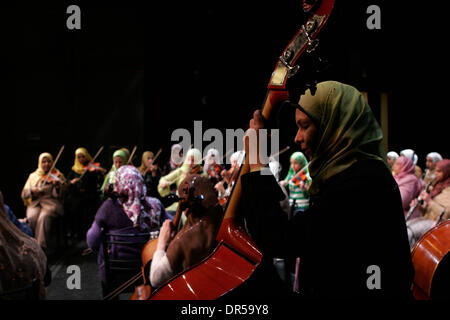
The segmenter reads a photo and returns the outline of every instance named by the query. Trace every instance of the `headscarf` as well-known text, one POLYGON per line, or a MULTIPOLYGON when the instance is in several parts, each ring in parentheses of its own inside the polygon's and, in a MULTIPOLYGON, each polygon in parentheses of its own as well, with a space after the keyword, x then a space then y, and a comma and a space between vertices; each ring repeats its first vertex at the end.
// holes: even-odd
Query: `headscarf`
POLYGON ((145 151, 142 155, 141 164, 139 168, 139 172, 140 170, 141 174, 144 174, 145 170, 147 169, 147 165, 146 165, 149 158, 153 158, 154 157, 154 153, 150 151, 145 151))
POLYGON ((234 152, 230 157, 230 162, 236 161, 240 167, 245 159, 245 151, 241 150, 240 151, 234 152))
POLYGON ((31 285, 33 279, 40 279, 40 287, 39 298, 43 299, 47 296, 44 284, 44 278, 46 270, 47 257, 35 239, 27 235, 20 230, 9 220, 7 216, 2 193, 0 191, 0 285, 0 293, 24 288, 31 285))
POLYGON ((429 158, 427 157, 431 158, 434 163, 438 163, 436 162, 443 160, 442 156, 438 153, 436 152, 432 152, 430 153, 425 157, 429 158))
POLYGON ((407 157, 413 161, 414 165, 416 165, 418 160, 418 157, 414 150, 410 149, 405 149, 400 152, 400 156, 402 155, 407 157))
POLYGON ((143 178, 138 169, 130 165, 124 165, 119 168, 116 173, 116 179, 115 186, 120 199, 126 199, 122 201, 119 200, 121 206, 128 217, 133 223, 134 227, 138 228, 139 230, 146 231, 160 227, 160 213, 156 213, 152 208, 150 200, 146 195, 147 191, 143 178))
POLYGON ((399 156, 399 154, 394 151, 391 151, 387 153, 387 158, 388 158, 395 161, 399 156))
POLYGON ((183 163, 181 167, 182 171, 186 172, 190 171, 189 163, 192 156, 194 156, 194 163, 197 165, 201 165, 202 163, 202 155, 200 151, 198 149, 192 148, 186 153, 186 156, 183 163))
POLYGON ((104 180, 101 190, 104 191, 107 185, 115 185, 117 168, 116 167, 114 163, 114 159, 117 157, 121 157, 124 161, 124 165, 126 165, 129 157, 126 151, 122 149, 119 149, 114 152, 112 157, 113 163, 111 168, 104 180))
POLYGON ((361 93, 352 86, 333 81, 317 83, 317 89, 314 95, 308 90, 301 96, 297 107, 311 118, 317 128, 318 142, 309 164, 309 171, 312 178, 312 183, 310 189, 311 194, 317 194, 323 182, 346 169, 359 160, 370 159, 381 161, 388 167, 385 153, 382 147, 382 132, 367 102, 361 93))
POLYGON ((411 160, 411 159, 403 155, 399 157, 396 161, 396 165, 398 168, 395 172, 393 177, 397 180, 402 178, 407 175, 411 174, 414 175, 415 173, 415 166, 411 160))
POLYGON ((179 154, 182 149, 182 146, 179 144, 176 144, 172 145, 171 149, 170 166, 172 170, 173 170, 177 168, 182 164, 183 160, 183 159, 179 154))
POLYGON ((220 164, 220 155, 218 150, 213 148, 212 148, 210 149, 209 149, 206 156, 205 155, 205 160, 204 169, 207 173, 210 165, 210 161, 213 157, 215 159, 215 163, 218 164, 220 164))
MULTIPOLYGON (((41 154, 40 155, 38 159, 38 167, 35 171, 30 174, 25 184, 24 189, 27 189, 32 187, 36 187, 39 182, 45 174, 45 172, 42 166, 42 161, 43 163, 44 158, 50 159, 52 163, 53 161, 53 156, 49 153, 45 152, 41 154)), ((64 179, 64 175, 56 168, 53 168, 52 173, 53 174, 64 179)), ((27 206, 31 203, 31 199, 23 199, 25 205, 27 206)))
POLYGON ((119 157, 121 157, 124 161, 124 162, 126 165, 129 159, 129 153, 126 153, 128 152, 122 149, 119 149, 114 152, 112 159, 114 162, 114 158, 119 157))
POLYGON ((86 148, 81 147, 81 148, 76 149, 75 153, 75 157, 74 164, 72 167, 72 170, 78 174, 82 174, 84 170, 84 165, 80 163, 77 156, 80 154, 83 154, 87 159, 90 162, 92 159, 91 155, 89 153, 86 148))
MULTIPOLYGON (((303 169, 306 175, 309 176, 308 163, 308 162, 305 156, 302 152, 295 152, 291 155, 290 160, 295 160, 296 163, 299 164, 301 170, 303 169)), ((285 181, 289 181, 296 173, 292 167, 293 166, 290 166, 285 181)))
POLYGON ((437 169, 443 172, 443 176, 441 180, 436 182, 436 183, 433 188, 433 190, 429 193, 432 198, 439 194, 443 190, 450 185, 450 160, 448 159, 444 159, 438 162, 437 161, 436 167, 437 169))

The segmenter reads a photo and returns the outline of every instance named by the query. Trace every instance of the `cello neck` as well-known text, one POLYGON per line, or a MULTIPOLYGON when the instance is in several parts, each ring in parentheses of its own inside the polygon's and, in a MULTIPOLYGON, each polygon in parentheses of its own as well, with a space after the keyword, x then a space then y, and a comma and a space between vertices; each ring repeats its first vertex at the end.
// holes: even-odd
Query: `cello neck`
MULTIPOLYGON (((241 197, 242 188, 241 185, 241 176, 251 171, 250 170, 249 158, 247 154, 245 154, 245 161, 241 166, 238 173, 230 198, 228 202, 225 210, 224 219, 231 218, 236 219, 238 215, 238 209, 241 197)), ((287 91, 277 90, 269 90, 266 96, 264 104, 262 110, 262 114, 265 120, 272 120, 276 105, 280 102, 288 99, 288 95, 287 91)))

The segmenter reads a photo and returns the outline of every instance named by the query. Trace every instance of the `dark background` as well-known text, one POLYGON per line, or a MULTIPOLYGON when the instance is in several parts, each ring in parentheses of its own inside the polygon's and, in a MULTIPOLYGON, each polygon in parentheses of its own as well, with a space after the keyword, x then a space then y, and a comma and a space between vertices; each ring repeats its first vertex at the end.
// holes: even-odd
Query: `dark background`
MULTIPOLYGON (((21 2, 2 10, 4 92, 1 103, 2 109, 1 143, 2 147, 0 189, 18 217, 23 217, 25 211, 20 199, 20 193, 29 174, 36 169, 39 154, 46 151, 56 155, 61 146, 65 144, 65 150, 57 166, 66 175, 73 164, 75 149, 84 145, 93 156, 101 146, 106 147, 98 159, 107 170, 112 164, 111 155, 116 148, 138 146, 134 163, 139 166, 142 151, 163 149, 159 163, 164 163, 169 158, 171 133, 178 128, 193 130, 194 120, 202 120, 203 132, 209 128, 246 128, 253 111, 262 105, 269 79, 279 56, 302 23, 301 1, 188 1, 159 4, 131 1, 116 3, 73 0, 69 2, 21 2), (72 3, 81 7, 81 30, 67 30, 66 25, 66 9, 72 3), (147 65, 147 80, 144 86, 144 65, 147 65)), ((389 150, 415 149, 419 156, 419 164, 423 169, 426 153, 436 150, 448 159, 446 101, 447 49, 445 45, 447 29, 443 9, 423 5, 415 7, 410 1, 338 1, 320 36, 320 51, 331 65, 319 80, 336 80, 348 83, 369 94, 369 102, 378 120, 380 92, 387 92, 389 97, 389 150), (373 3, 381 7, 381 30, 368 30, 366 8, 373 3)), ((286 172, 291 151, 300 149, 292 144, 291 128, 286 127, 280 148, 291 143, 291 150, 280 157, 286 172)))

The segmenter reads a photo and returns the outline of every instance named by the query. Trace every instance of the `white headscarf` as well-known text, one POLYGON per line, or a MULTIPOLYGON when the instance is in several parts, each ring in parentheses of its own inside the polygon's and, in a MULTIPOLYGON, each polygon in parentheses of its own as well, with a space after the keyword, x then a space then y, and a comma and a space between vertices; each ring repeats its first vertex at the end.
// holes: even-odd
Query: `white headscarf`
POLYGON ((442 157, 439 153, 435 152, 432 152, 428 154, 427 157, 431 158, 433 161, 435 163, 444 159, 442 157))
POLYGON ((242 165, 243 162, 245 157, 245 151, 241 150, 234 153, 230 156, 230 162, 232 162, 237 161, 237 162, 239 166, 242 165))
POLYGON ((396 160, 399 156, 399 154, 394 151, 391 151, 387 153, 387 157, 392 160, 396 160))
POLYGON ((204 169, 207 173, 210 165, 210 161, 213 157, 214 159, 216 164, 220 164, 220 155, 218 150, 213 148, 209 149, 206 156, 205 155, 205 160, 204 169))
POLYGON ((181 165, 182 165, 183 161, 183 157, 180 157, 180 151, 182 150, 182 146, 179 144, 174 144, 173 146, 172 144, 171 150, 170 165, 172 170, 175 169, 181 165))
POLYGON ((413 162, 416 166, 418 159, 418 157, 414 150, 410 149, 405 149, 400 152, 400 156, 402 155, 408 158, 413 161, 413 162))

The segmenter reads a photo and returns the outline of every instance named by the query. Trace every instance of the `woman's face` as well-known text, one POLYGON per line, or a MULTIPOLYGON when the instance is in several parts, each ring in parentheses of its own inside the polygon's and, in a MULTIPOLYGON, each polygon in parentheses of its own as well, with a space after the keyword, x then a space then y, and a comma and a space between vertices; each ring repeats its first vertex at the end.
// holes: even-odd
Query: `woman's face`
POLYGON ((297 163, 295 159, 291 159, 290 162, 291 162, 291 166, 294 171, 294 172, 298 172, 301 168, 299 164, 297 163))
POLYGON ((442 181, 443 179, 443 171, 438 167, 436 167, 435 174, 435 181, 438 182, 442 181))
POLYGON ((52 165, 52 161, 48 158, 46 157, 45 156, 42 160, 41 164, 42 168, 46 174, 49 171, 52 165))
POLYGON ((83 165, 86 165, 87 164, 87 160, 86 156, 82 153, 78 153, 77 156, 78 161, 83 165))
POLYGON ((392 168, 394 172, 394 173, 398 173, 400 169, 400 161, 395 161, 393 166, 392 168))
POLYGON ((150 165, 153 160, 153 156, 149 155, 147 156, 145 161, 146 165, 150 165))
POLYGON ((115 169, 119 169, 122 166, 124 165, 124 161, 120 156, 116 156, 114 159, 114 166, 117 168, 115 169))
POLYGON ((196 165, 194 156, 190 156, 188 160, 188 164, 190 168, 192 168, 196 165))
POLYGON ((426 168, 430 170, 433 170, 435 167, 435 163, 432 158, 428 157, 426 157, 426 168))
POLYGON ((305 155, 310 159, 317 146, 317 129, 312 121, 305 113, 298 109, 296 111, 296 122, 298 129, 297 134, 295 138, 295 143, 300 144, 302 150, 305 155))

